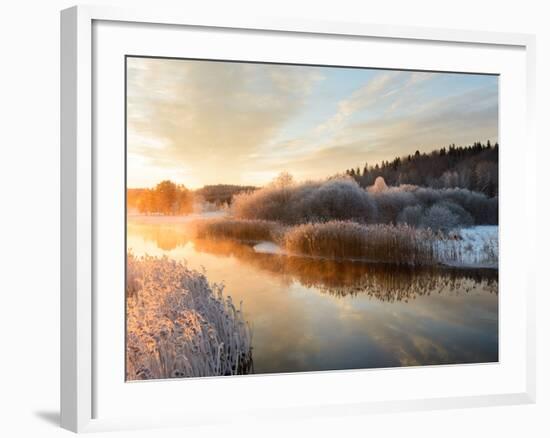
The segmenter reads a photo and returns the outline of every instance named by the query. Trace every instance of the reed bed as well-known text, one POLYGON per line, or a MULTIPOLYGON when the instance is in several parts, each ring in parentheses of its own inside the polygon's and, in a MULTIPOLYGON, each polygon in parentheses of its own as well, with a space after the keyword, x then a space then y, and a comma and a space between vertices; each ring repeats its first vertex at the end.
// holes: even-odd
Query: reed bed
POLYGON ((216 219, 212 220, 197 221, 193 225, 195 236, 200 239, 233 239, 243 241, 255 242, 262 241, 278 241, 284 231, 284 227, 276 222, 272 221, 260 220, 232 219, 216 219))
POLYGON ((437 262, 437 256, 434 250, 434 243, 435 235, 431 230, 418 229, 405 225, 366 225, 344 221, 331 221, 324 223, 310 223, 297 226, 290 229, 285 233, 283 242, 286 250, 291 253, 340 259, 358 259, 409 265, 422 265, 433 264, 437 262))
POLYGON ((136 380, 245 374, 252 371, 252 357, 250 329, 244 319, 241 306, 236 307, 229 296, 224 296, 222 286, 209 283, 204 274, 190 269, 183 264, 165 257, 159 258, 147 256, 138 258, 128 253, 127 264, 127 323, 126 376, 128 380, 136 380))
POLYGON ((404 224, 393 225, 377 224, 366 224, 349 221, 314 222, 295 226, 285 226, 272 221, 237 219, 232 218, 201 221, 194 224, 194 236, 200 240, 233 240, 243 242, 252 242, 267 241, 276 243, 285 252, 295 255, 319 257, 342 260, 351 259, 415 266, 440 264, 488 267, 493 268, 498 266, 498 236, 496 230, 491 232, 492 227, 475 227, 447 232, 442 230, 435 231, 429 228, 418 228, 404 224))

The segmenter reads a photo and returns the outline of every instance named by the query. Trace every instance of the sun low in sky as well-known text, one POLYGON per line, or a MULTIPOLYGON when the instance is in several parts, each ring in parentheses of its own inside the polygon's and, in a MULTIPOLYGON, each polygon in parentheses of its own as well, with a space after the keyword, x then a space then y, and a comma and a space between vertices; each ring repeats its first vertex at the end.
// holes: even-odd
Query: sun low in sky
POLYGON ((318 179, 344 172, 348 168, 378 163, 399 156, 436 149, 450 144, 467 145, 477 141, 498 141, 498 76, 490 75, 415 72, 360 68, 321 67, 129 57, 127 61, 127 184, 129 188, 152 187, 166 178, 193 189, 208 184, 264 185, 283 171, 291 173, 296 180, 318 179))

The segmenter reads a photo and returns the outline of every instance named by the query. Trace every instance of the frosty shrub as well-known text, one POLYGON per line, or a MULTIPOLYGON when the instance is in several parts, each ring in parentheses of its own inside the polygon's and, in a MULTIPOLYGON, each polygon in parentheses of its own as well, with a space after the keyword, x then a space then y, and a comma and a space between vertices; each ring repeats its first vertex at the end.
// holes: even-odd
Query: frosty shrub
POLYGON ((498 198, 489 198, 482 193, 469 191, 471 190, 456 188, 458 189, 445 189, 441 190, 443 200, 455 203, 471 214, 475 224, 489 224, 494 225, 498 224, 498 198))
POLYGON ((437 189, 418 187, 408 185, 389 188, 379 192, 372 192, 373 199, 376 204, 378 213, 377 223, 406 223, 412 226, 422 226, 434 229, 449 229, 453 227, 465 227, 477 224, 489 224, 494 225, 498 224, 498 198, 489 198, 484 194, 470 191, 465 189, 437 189), (433 206, 439 207, 431 212, 433 206), (444 219, 449 219, 448 223, 444 219))
POLYGON ((208 282, 204 274, 190 269, 183 264, 167 258, 146 257, 138 258, 129 253, 127 260, 127 323, 126 376, 128 380, 134 380, 243 374, 249 373, 252 367, 251 342, 249 327, 243 318, 242 309, 235 307, 230 297, 223 297, 223 287, 208 282))
POLYGON ((359 222, 366 222, 376 217, 376 207, 370 195, 364 190, 351 178, 337 178, 321 182, 307 182, 284 187, 276 185, 269 185, 252 193, 240 194, 235 197, 232 210, 235 217, 246 219, 254 219, 278 221, 287 224, 296 224, 314 221, 321 222, 335 219, 342 220, 353 220, 359 222))
POLYGON ((427 209, 423 215, 420 222, 423 227, 435 230, 449 230, 460 227, 471 226, 473 225, 473 219, 470 214, 458 205, 451 202, 444 201, 436 204, 427 209))
POLYGON ((290 228, 284 236, 284 248, 291 253, 312 256, 326 257, 335 259, 350 258, 409 265, 423 265, 435 263, 434 246, 435 236, 431 231, 418 229, 405 225, 365 225, 352 222, 340 221, 331 221, 324 223, 309 223, 290 228))
POLYGON ((388 186, 387 186, 383 177, 379 176, 380 177, 377 177, 373 185, 368 190, 374 193, 379 193, 388 190, 388 186))
POLYGON ((197 238, 203 239, 207 238, 212 239, 232 239, 246 241, 276 241, 282 232, 282 226, 276 222, 263 220, 256 220, 228 219, 227 218, 210 220, 198 221, 193 224, 195 234, 197 238))
POLYGON ((498 224, 498 198, 489 198, 485 194, 457 188, 437 189, 407 185, 388 187, 380 176, 372 186, 364 190, 352 178, 333 178, 325 181, 287 184, 272 184, 250 193, 241 193, 234 198, 232 212, 235 217, 241 219, 274 221, 289 225, 303 224, 313 222, 326 222, 335 220, 352 221, 363 224, 392 224, 405 223, 412 226, 421 226, 445 230, 457 226, 463 227, 473 225, 489 224, 494 225, 498 224), (432 211, 430 209, 436 205, 439 207, 432 211))
POLYGON ((407 206, 398 214, 397 219, 397 224, 406 224, 413 227, 420 227, 423 216, 423 211, 422 207, 418 205, 413 206, 407 206))
POLYGON ((405 208, 420 205, 414 194, 414 191, 408 190, 401 190, 398 188, 391 188, 382 191, 373 193, 373 199, 376 204, 378 213, 376 219, 376 223, 389 224, 398 222, 398 218, 400 214, 405 208))
POLYGON ((376 217, 376 207, 371 197, 365 190, 361 189, 355 181, 350 179, 333 179, 322 184, 315 190, 308 193, 298 202, 292 205, 291 208, 296 208, 299 214, 295 222, 302 223, 308 221, 321 222, 329 220, 344 220, 362 222, 373 221, 376 217))
POLYGON ((454 226, 451 224, 442 223, 439 228, 442 229, 451 229, 455 227, 469 227, 474 225, 474 220, 471 214, 462 207, 454 202, 448 201, 442 201, 435 205, 446 208, 453 216, 452 222, 454 221, 456 225, 454 226))
POLYGON ((442 205, 436 204, 429 208, 423 216, 421 223, 424 227, 432 229, 453 228, 459 225, 459 221, 456 215, 453 214, 447 207, 442 205))

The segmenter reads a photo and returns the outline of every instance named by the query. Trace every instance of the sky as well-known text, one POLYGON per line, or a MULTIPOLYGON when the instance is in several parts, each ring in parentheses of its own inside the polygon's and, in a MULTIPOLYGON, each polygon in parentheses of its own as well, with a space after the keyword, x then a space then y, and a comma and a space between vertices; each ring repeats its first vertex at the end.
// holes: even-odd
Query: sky
POLYGON ((129 188, 152 187, 166 178, 193 189, 209 184, 265 185, 283 171, 290 172, 296 181, 322 179, 368 163, 372 165, 420 150, 426 152, 452 144, 468 145, 476 141, 498 141, 498 76, 330 67, 321 67, 129 57, 127 61, 127 184, 129 188))

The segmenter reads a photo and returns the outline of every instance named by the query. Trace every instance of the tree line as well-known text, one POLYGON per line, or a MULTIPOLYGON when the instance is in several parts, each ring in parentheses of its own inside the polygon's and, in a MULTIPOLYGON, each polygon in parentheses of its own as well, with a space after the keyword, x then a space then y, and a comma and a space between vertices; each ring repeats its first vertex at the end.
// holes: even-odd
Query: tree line
POLYGON ((215 185, 206 185, 195 191, 195 196, 199 197, 206 202, 214 204, 218 206, 226 204, 226 205, 230 205, 234 195, 244 192, 251 192, 257 189, 255 186, 246 186, 227 184, 217 184, 215 185))
POLYGON ((127 190, 127 205, 128 209, 134 209, 143 214, 177 215, 191 213, 193 210, 193 193, 183 185, 178 185, 170 181, 166 180, 161 182, 151 189, 144 188, 127 190))
MULTIPOLYGON (((452 188, 460 188, 481 193, 490 198, 498 196, 498 143, 492 144, 488 140, 486 144, 478 142, 466 147, 458 147, 453 144, 428 153, 420 153, 417 149, 415 153, 400 157, 374 165, 365 164, 362 169, 358 167, 345 170, 345 174, 355 180, 360 187, 365 189, 375 185, 375 181, 380 178, 389 186, 411 185, 435 189, 452 188)), ((257 187, 226 184, 208 185, 194 191, 165 179, 153 188, 127 189, 127 206, 129 210, 136 210, 142 214, 178 215, 191 213, 195 202, 205 202, 219 206, 232 204, 235 196, 250 194, 257 191, 257 187)), ((285 185, 292 186, 292 181, 290 181, 285 185)))
POLYGON ((453 144, 428 153, 421 153, 417 150, 414 154, 395 158, 391 161, 384 161, 373 166, 367 163, 362 167, 347 169, 345 174, 354 178, 361 187, 365 188, 373 185, 378 177, 382 177, 388 185, 393 186, 407 184, 435 188, 464 188, 469 190, 483 193, 490 197, 498 196, 498 143, 492 144, 489 140, 487 143, 476 142, 470 146, 458 147, 453 144))
POLYGON ((212 185, 207 185, 199 189, 193 191, 180 184, 176 184, 169 180, 165 180, 156 185, 154 188, 133 188, 127 190, 127 206, 129 210, 135 210, 142 214, 173 215, 187 214, 193 212, 193 207, 195 203, 209 203, 217 206, 230 205, 234 195, 245 192, 250 192, 257 189, 253 186, 244 186, 224 184, 212 185))

